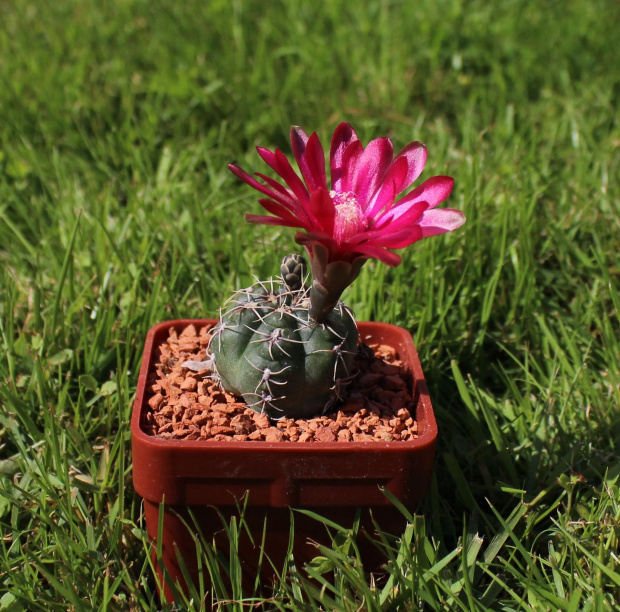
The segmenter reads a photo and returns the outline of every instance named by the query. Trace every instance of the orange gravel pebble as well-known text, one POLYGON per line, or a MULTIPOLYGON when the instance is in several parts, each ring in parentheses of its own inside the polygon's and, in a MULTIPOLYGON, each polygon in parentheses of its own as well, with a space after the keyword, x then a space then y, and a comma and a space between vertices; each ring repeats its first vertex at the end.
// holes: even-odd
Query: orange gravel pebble
POLYGON ((316 442, 338 443, 412 440, 417 438, 417 424, 409 380, 400 360, 392 347, 381 345, 371 346, 372 351, 361 350, 356 358, 356 378, 350 386, 349 397, 330 414, 300 420, 285 418, 275 421, 248 408, 243 399, 222 390, 210 376, 210 371, 195 372, 180 366, 187 360, 204 361, 209 340, 209 327, 197 328, 190 324, 180 333, 172 327, 168 339, 159 346, 159 361, 148 385, 151 393, 142 426, 147 433, 160 438, 225 441, 287 442, 291 443, 316 442))

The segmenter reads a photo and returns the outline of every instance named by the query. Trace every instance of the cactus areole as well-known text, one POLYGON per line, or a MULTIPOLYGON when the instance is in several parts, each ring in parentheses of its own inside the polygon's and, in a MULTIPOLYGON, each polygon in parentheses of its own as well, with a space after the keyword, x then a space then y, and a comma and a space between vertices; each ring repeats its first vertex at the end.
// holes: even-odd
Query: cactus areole
POLYGON ((308 418, 326 411, 342 398, 346 387, 352 378, 353 361, 358 347, 358 332, 352 311, 341 302, 318 323, 309 315, 310 289, 303 284, 305 261, 298 254, 284 258, 281 268, 283 279, 260 282, 236 293, 231 299, 213 331, 209 347, 221 385, 226 391, 243 396, 248 406, 258 412, 266 413, 270 418, 308 418))

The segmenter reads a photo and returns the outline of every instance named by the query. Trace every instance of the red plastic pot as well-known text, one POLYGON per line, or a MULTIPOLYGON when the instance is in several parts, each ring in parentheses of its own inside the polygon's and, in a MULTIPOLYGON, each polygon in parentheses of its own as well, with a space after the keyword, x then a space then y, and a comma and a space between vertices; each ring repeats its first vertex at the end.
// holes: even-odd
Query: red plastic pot
MULTIPOLYGON (((362 525, 373 531, 369 510, 384 531, 399 534, 405 520, 381 490, 385 488, 412 510, 429 490, 432 474, 437 426, 418 356, 410 334, 404 329, 386 323, 359 322, 360 339, 367 343, 381 343, 395 348, 410 375, 418 425, 418 438, 412 441, 327 443, 317 442, 221 442, 194 440, 164 440, 149 435, 140 427, 148 407, 147 382, 154 372, 160 344, 167 339, 171 326, 180 331, 190 323, 196 326, 213 325, 216 320, 169 320, 151 328, 147 335, 131 423, 134 488, 143 497, 147 531, 152 539, 157 537, 160 503, 165 500, 162 543, 164 565, 173 578, 181 580, 177 554, 181 555, 187 567, 195 574, 195 542, 184 523, 193 524, 188 512, 190 508, 207 542, 223 530, 218 511, 226 518, 238 515, 238 503, 248 493, 245 519, 251 531, 260 537, 267 517, 265 552, 277 566, 282 566, 289 545, 290 507, 308 509, 345 526, 352 524, 358 507, 362 509, 362 525)), ((294 512, 295 532, 294 555, 298 565, 314 557, 317 551, 308 541, 329 544, 325 526, 303 514, 294 512)), ((247 541, 239 552, 251 580, 255 577, 257 551, 247 541)), ((377 561, 375 547, 367 546, 364 559, 369 570, 377 561)))

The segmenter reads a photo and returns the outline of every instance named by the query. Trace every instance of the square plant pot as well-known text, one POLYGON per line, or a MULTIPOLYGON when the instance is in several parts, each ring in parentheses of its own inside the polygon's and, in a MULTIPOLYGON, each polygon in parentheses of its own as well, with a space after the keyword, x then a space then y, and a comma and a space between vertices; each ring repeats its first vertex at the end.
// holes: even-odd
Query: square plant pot
MULTIPOLYGON (((316 442, 217 441, 161 439, 146 433, 142 427, 148 408, 148 382, 153 376, 159 357, 158 349, 167 339, 172 326, 180 333, 189 324, 199 327, 216 325, 214 319, 167 321, 152 327, 147 334, 131 422, 134 488, 143 498, 147 531, 153 540, 158 536, 160 505, 163 501, 162 559, 171 578, 183 584, 178 559, 180 555, 194 578, 196 574, 196 543, 187 525, 197 526, 208 543, 222 537, 222 520, 239 515, 239 506, 246 504, 244 519, 257 544, 248 541, 239 543, 239 554, 249 580, 255 580, 259 557, 258 544, 266 524, 264 552, 277 567, 282 567, 289 551, 291 508, 309 510, 341 525, 350 527, 361 509, 361 529, 373 533, 373 519, 388 533, 401 534, 406 520, 382 491, 387 490, 409 508, 413 510, 429 489, 432 477, 437 427, 420 362, 410 334, 404 329, 388 324, 369 322, 358 322, 360 341, 392 346, 403 363, 414 404, 419 437, 406 441, 340 442, 316 442)), ((324 525, 303 513, 293 513, 294 527, 293 554, 298 567, 315 556, 318 550, 311 542, 329 545, 330 539, 324 525)), ((361 548, 365 569, 371 570, 382 561, 376 547, 371 544, 361 548)), ((228 551, 228 541, 222 541, 221 550, 228 551)))

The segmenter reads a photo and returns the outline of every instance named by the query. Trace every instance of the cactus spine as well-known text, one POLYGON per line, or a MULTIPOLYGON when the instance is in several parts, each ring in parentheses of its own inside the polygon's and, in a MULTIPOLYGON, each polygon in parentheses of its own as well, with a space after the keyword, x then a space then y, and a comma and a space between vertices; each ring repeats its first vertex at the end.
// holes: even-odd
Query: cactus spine
POLYGON ((310 289, 303 284, 306 265, 302 256, 292 255, 284 258, 281 268, 282 281, 259 282, 234 294, 213 331, 209 347, 221 384, 226 391, 242 395, 248 406, 275 419, 283 417, 308 418, 326 411, 340 398, 352 375, 353 360, 357 350, 358 334, 352 312, 341 302, 318 323, 309 315, 310 289))

